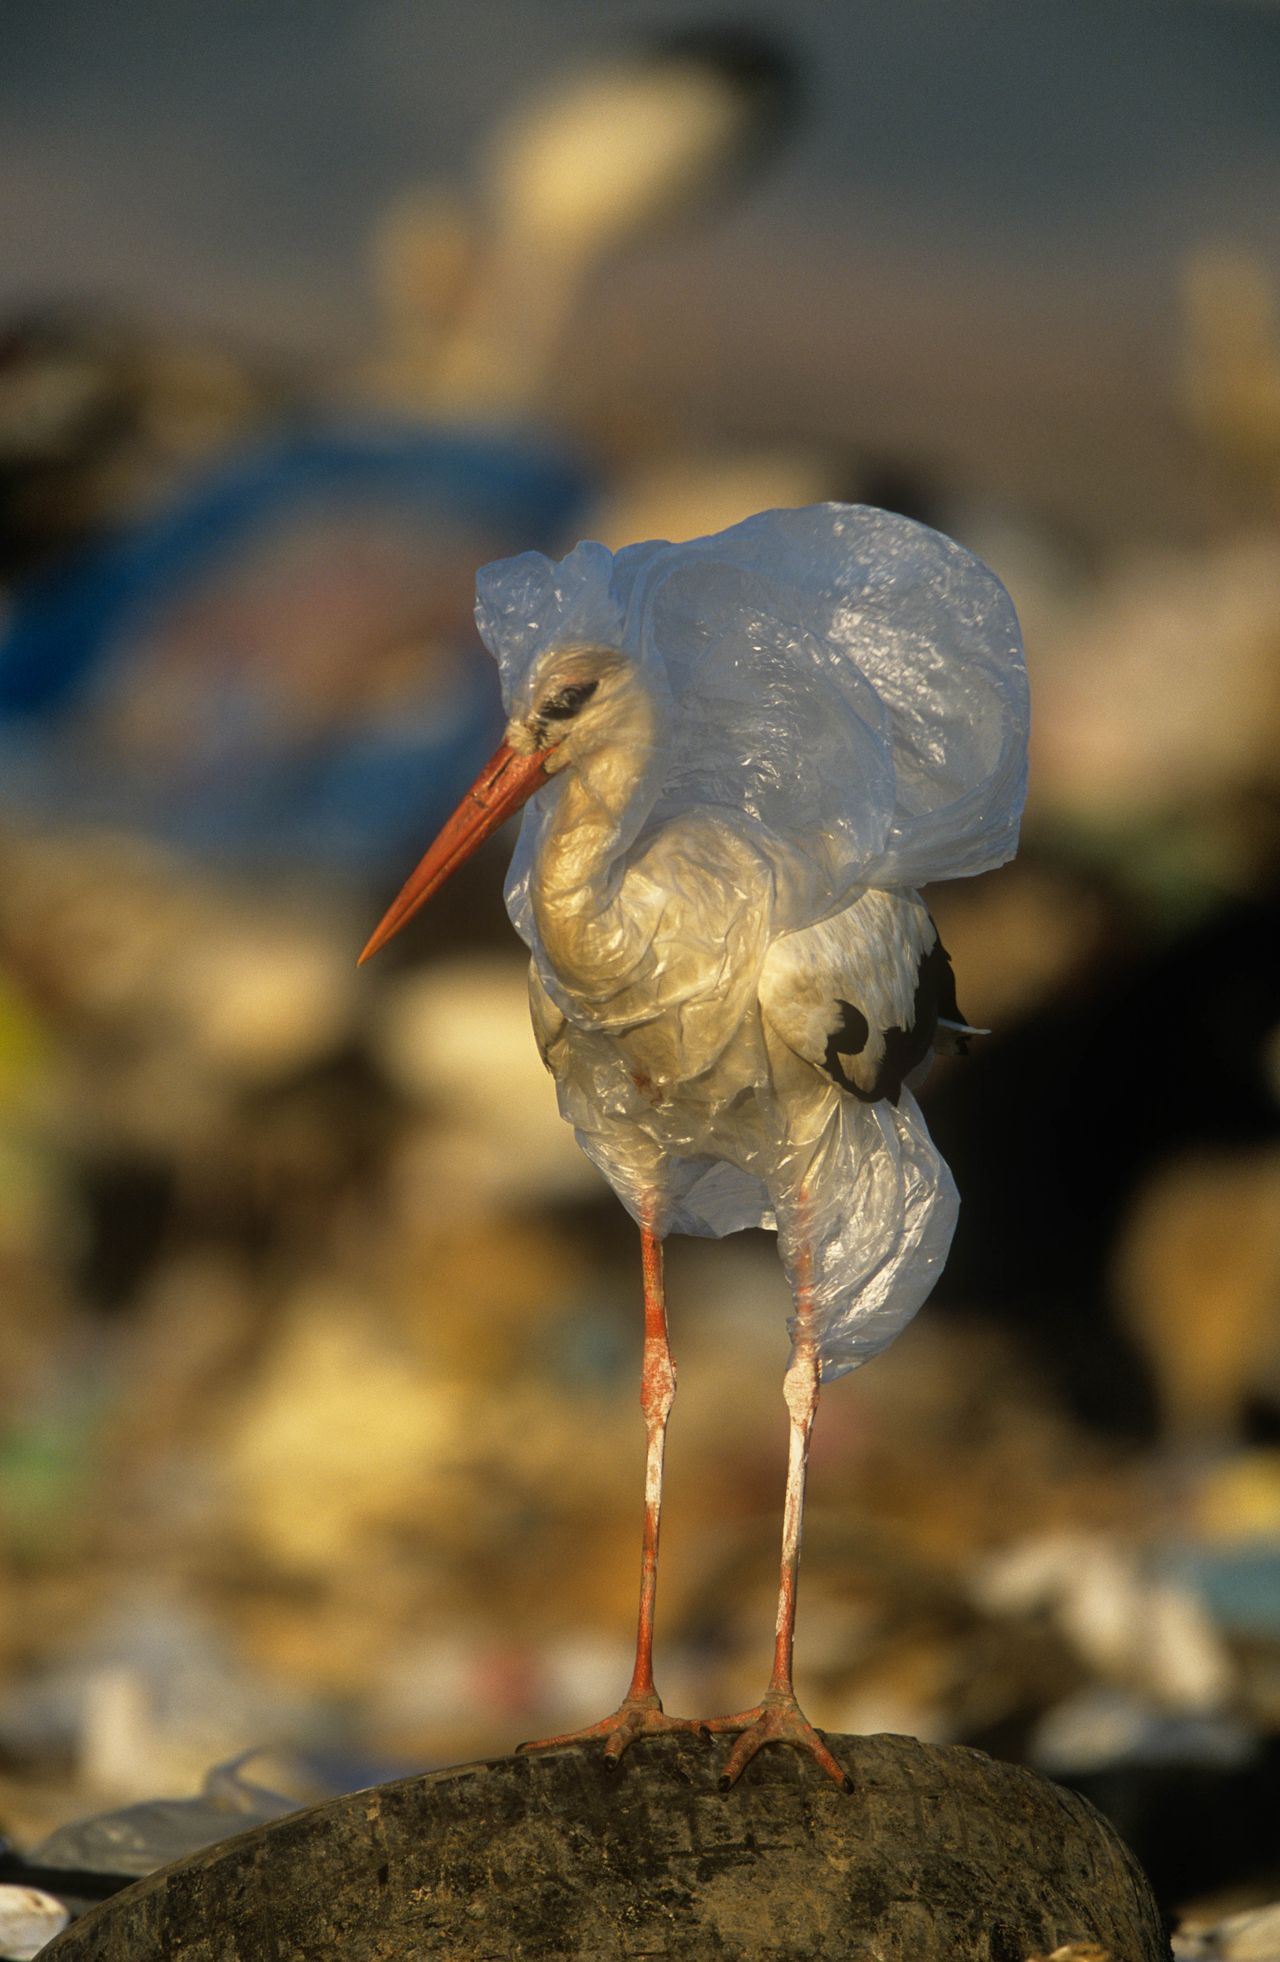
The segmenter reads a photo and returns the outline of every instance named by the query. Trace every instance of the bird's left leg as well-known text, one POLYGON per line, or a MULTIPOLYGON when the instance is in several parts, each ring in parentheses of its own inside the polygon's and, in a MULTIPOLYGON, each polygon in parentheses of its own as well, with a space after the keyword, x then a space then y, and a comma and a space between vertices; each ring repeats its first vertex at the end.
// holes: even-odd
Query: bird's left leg
POLYGON ((819 1392, 820 1371, 815 1331, 811 1252, 804 1247, 796 1268, 794 1348, 783 1385, 789 1416, 789 1451, 773 1669, 766 1693, 759 1705, 730 1717, 708 1719, 706 1727, 712 1732, 739 1732, 719 1780, 722 1791, 729 1789, 750 1760, 765 1744, 784 1741, 808 1752, 825 1772, 846 1791, 852 1791, 852 1781, 800 1709, 793 1686, 794 1630, 808 1452, 819 1392))
POLYGON ((666 1716, 653 1680, 652 1658, 666 1425, 675 1394, 676 1376, 667 1331, 662 1241, 647 1227, 641 1229, 645 1328, 640 1404, 646 1427, 646 1473, 640 1597, 635 1662, 630 1687, 616 1713, 583 1729, 520 1746, 521 1750, 537 1750, 604 1737, 606 1764, 615 1765, 635 1737, 668 1730, 703 1732, 706 1728, 699 1721, 666 1716))

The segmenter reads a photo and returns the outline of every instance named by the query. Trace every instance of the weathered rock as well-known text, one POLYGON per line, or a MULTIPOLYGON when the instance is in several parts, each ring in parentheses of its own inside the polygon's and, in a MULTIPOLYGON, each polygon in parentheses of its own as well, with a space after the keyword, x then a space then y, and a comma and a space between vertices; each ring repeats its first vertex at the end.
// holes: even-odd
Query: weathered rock
POLYGON ((453 1768, 343 1797, 238 1836, 150 1876, 86 1915, 46 1950, 50 1962, 260 1962, 497 1962, 497 1958, 745 1958, 784 1962, 840 1956, 843 1962, 1021 1962, 1072 1942, 1096 1944, 1116 1962, 1164 1962, 1169 1952, 1145 1878, 1116 1834, 1086 1802, 1029 1772, 966 1749, 936 1749, 904 1737, 832 1739, 856 1780, 853 1796, 842 1795, 810 1762, 783 1748, 762 1752, 728 1795, 717 1790, 718 1748, 683 1736, 641 1741, 612 1774, 594 1747, 453 1768))

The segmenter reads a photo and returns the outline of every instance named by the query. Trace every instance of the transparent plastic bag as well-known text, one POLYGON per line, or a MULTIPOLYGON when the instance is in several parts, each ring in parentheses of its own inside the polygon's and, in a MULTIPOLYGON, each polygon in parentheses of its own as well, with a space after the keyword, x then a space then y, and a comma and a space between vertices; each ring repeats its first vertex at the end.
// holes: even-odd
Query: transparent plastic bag
POLYGON ((481 570, 477 622, 497 661, 515 733, 532 725, 563 655, 614 649, 625 665, 615 731, 599 710, 565 746, 567 765, 527 806, 506 892, 512 920, 533 953, 534 1020, 568 1120, 634 1217, 666 1230, 711 1234, 776 1223, 793 1281, 805 1248, 825 1373, 836 1375, 885 1345, 925 1297, 943 1263, 956 1216, 955 1190, 908 1089, 895 1102, 861 1103, 824 1074, 820 1009, 873 993, 876 973, 905 968, 917 921, 916 884, 982 872, 1013 855, 1024 794, 1029 703, 1016 614, 1002 585, 972 554, 927 528, 879 509, 834 505, 763 513, 710 539, 636 545, 616 554, 585 543, 557 564, 533 552, 481 570), (792 934, 788 966, 815 1002, 813 1041, 783 1042, 768 1012, 769 949, 792 934), (901 904, 869 915, 856 904, 868 888, 902 895, 901 904))

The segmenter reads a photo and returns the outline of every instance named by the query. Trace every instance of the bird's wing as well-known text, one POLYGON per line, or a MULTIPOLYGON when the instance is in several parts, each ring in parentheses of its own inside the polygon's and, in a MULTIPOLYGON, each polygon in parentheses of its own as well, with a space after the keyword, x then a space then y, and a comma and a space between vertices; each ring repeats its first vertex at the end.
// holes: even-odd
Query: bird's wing
POLYGON ((863 1102, 898 1101, 902 1087, 935 1046, 961 1046, 973 1030, 963 1020, 957 1006, 950 959, 922 900, 915 893, 867 888, 851 906, 819 924, 780 935, 770 947, 760 979, 760 1003, 766 1023, 788 1048, 863 1102))

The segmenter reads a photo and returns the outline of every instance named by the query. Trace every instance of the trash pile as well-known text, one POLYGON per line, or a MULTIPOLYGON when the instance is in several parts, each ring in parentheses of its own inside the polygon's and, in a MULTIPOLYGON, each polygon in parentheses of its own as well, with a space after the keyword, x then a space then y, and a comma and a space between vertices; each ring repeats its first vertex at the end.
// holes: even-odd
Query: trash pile
MULTIPOLYGON (((712 528, 756 504, 835 493, 841 473, 822 456, 654 453, 532 427, 535 378, 506 375, 493 305, 515 248, 500 224, 466 278, 439 208, 401 213, 383 241, 394 304, 387 345, 346 400, 231 355, 66 321, 18 336, 1 361, 0 812, 0 1956, 33 1956, 69 1913, 180 1851, 301 1802, 586 1722, 614 1704, 629 1672, 638 1558, 640 1283, 636 1237, 561 1125, 528 1029, 524 963, 501 915, 502 844, 476 860, 378 966, 356 977, 353 958, 401 874, 487 751, 501 714, 468 620, 475 565, 517 547, 712 528), (448 262, 463 284, 428 334, 412 295, 448 262)), ((1082 556, 1048 527, 934 488, 941 523, 992 560, 1024 613, 1037 719, 1025 850, 1011 868, 930 896, 970 1020, 996 1033, 937 1068, 923 1101, 964 1198, 954 1256, 932 1302, 890 1352, 824 1397, 813 1444, 796 1687, 813 1720, 828 1729, 906 1731, 1019 1759, 1087 1793, 1128 1837, 1181 1926, 1179 1958, 1280 1958, 1280 1379, 1280 1018, 1273 987, 1280 829, 1280 565, 1271 504, 1256 497, 1231 535, 1082 556)), ((680 1389, 671 1424, 657 1663, 667 1709, 712 1714, 754 1700, 770 1648, 785 1445, 786 1296, 773 1248, 754 1236, 671 1245, 667 1277, 680 1389)), ((572 294, 549 295, 542 360, 573 359, 572 294)), ((601 208, 577 235, 576 281, 614 220, 601 208)), ((1200 437, 1217 427, 1200 347, 1200 437)), ((644 229, 618 183, 617 225, 644 229)))

